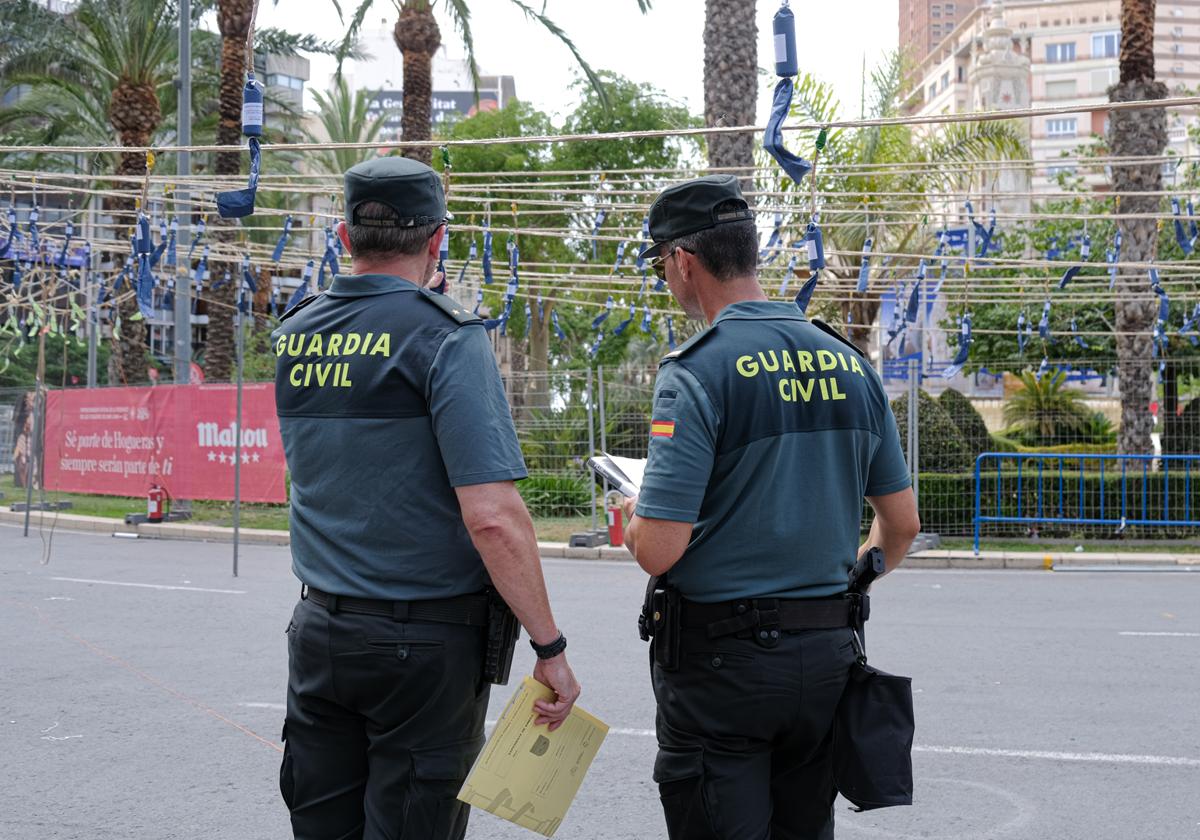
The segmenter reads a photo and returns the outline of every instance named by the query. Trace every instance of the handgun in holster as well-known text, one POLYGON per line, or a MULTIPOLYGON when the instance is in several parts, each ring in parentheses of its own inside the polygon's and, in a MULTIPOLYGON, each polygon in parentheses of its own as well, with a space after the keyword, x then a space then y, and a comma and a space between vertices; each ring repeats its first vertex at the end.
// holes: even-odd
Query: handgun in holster
POLYGON ((851 623, 857 634, 859 644, 865 648, 865 624, 870 616, 870 598, 868 591, 871 585, 878 577, 886 572, 886 568, 883 551, 877 547, 871 547, 858 557, 848 576, 848 596, 851 600, 851 623))
POLYGON ((485 681, 498 685, 504 685, 508 683, 515 646, 520 634, 520 624, 515 614, 496 590, 489 588, 487 592, 488 604, 488 621, 486 647, 483 668, 483 677, 485 681))
POLYGON ((652 640, 651 647, 654 662, 664 670, 672 671, 678 669, 680 650, 681 594, 661 576, 652 576, 648 583, 641 614, 638 621, 639 634, 643 641, 652 640))

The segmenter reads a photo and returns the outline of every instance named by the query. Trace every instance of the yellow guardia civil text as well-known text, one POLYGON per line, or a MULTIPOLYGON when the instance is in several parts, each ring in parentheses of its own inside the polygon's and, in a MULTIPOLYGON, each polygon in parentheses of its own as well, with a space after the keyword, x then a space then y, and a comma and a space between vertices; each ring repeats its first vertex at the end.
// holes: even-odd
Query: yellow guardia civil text
POLYGON ((288 369, 287 380, 290 385, 297 388, 318 387, 348 388, 353 385, 351 360, 355 357, 390 356, 390 333, 365 333, 350 332, 346 333, 297 333, 279 336, 275 348, 278 357, 286 356, 297 359, 288 369))
POLYGON ((805 350, 771 349, 738 356, 735 361, 735 369, 744 378, 753 378, 765 374, 779 374, 776 388, 779 397, 786 402, 835 401, 847 398, 838 378, 848 374, 867 376, 856 354, 826 350, 809 351, 805 350))

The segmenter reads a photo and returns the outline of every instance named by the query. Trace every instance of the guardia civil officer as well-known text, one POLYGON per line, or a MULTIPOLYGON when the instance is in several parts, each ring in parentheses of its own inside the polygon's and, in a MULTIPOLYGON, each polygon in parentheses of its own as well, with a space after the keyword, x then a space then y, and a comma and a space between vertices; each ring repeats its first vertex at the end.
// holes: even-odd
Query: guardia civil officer
POLYGON ((627 500, 627 543, 643 570, 661 577, 649 619, 654 631, 652 675, 659 747, 654 769, 671 839, 832 838, 835 790, 829 761, 832 717, 856 654, 844 590, 858 549, 864 496, 876 512, 867 544, 883 547, 889 569, 900 563, 919 528, 908 468, 880 380, 853 346, 824 325, 807 319, 792 302, 769 302, 756 280, 757 234, 753 216, 733 176, 710 176, 671 187, 658 196, 648 215, 652 244, 645 252, 686 314, 711 326, 664 358, 656 381, 648 462, 639 498, 627 500))
POLYGON ((533 676, 557 691, 556 700, 538 705, 538 725, 560 726, 581 691, 563 654, 566 644, 549 607, 531 520, 513 482, 527 476, 490 344, 480 320, 453 300, 430 290, 447 216, 441 181, 429 166, 389 156, 355 166, 345 174, 345 218, 337 232, 352 257, 352 274, 336 276, 329 290, 306 300, 285 315, 274 335, 277 410, 291 478, 291 552, 303 593, 288 628, 289 678, 280 785, 296 839, 463 838, 469 813, 455 797, 481 747, 489 687, 484 671, 489 619, 495 606, 484 590, 491 583, 527 630, 539 657, 533 676))

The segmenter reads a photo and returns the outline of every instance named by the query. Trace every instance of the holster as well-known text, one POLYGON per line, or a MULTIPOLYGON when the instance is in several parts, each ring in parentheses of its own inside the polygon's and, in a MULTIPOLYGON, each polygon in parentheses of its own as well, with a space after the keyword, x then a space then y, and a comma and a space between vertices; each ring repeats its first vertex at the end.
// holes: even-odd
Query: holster
POLYGON ((651 648, 654 661, 663 670, 672 671, 678 669, 680 654, 681 606, 681 594, 661 576, 654 576, 648 583, 641 614, 638 621, 640 637, 644 640, 652 639, 651 648))
POLYGON ((488 587, 488 621, 485 656, 483 663, 483 677, 485 681, 498 685, 506 685, 509 679, 515 646, 520 634, 520 623, 509 606, 495 589, 488 587))

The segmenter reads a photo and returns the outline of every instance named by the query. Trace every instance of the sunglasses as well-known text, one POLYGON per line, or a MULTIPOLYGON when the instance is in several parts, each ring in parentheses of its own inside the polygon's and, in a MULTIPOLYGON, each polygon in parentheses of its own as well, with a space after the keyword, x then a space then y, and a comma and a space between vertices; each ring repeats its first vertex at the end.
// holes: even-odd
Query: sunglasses
MULTIPOLYGON (((647 264, 652 270, 657 278, 661 280, 666 280, 666 272, 665 265, 668 258, 674 254, 675 248, 673 248, 665 254, 647 260, 647 264)), ((691 254, 696 252, 681 246, 675 246, 679 249, 691 254)))

